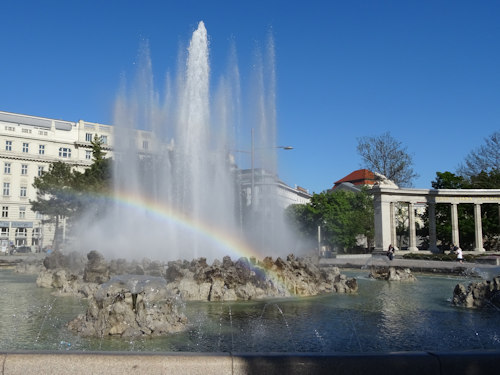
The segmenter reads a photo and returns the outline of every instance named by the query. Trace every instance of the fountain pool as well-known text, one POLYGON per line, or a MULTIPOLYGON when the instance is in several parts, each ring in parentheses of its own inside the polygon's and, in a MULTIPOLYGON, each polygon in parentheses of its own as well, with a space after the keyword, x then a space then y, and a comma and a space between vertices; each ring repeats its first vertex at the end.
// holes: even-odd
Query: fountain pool
POLYGON ((18 274, 11 270, 0 270, 0 351, 8 352, 20 350, 161 352, 284 352, 329 353, 333 352, 366 353, 397 351, 455 351, 500 349, 500 311, 495 309, 471 310, 452 306, 451 301, 454 286, 459 282, 467 284, 471 279, 447 276, 417 275, 418 281, 414 283, 402 283, 370 280, 365 270, 343 272, 358 278, 359 292, 354 295, 337 294, 308 298, 231 303, 185 303, 184 311, 189 320, 189 328, 185 332, 164 337, 135 340, 119 338, 90 339, 76 336, 65 328, 65 324, 87 308, 85 300, 69 297, 54 297, 49 290, 35 287, 35 276, 18 274))

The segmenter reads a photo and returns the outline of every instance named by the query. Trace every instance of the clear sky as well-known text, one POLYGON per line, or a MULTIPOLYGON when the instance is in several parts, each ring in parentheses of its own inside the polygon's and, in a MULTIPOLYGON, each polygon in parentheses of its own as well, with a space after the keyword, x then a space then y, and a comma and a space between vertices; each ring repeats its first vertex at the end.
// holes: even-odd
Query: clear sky
POLYGON ((414 169, 421 176, 413 182, 416 188, 429 188, 436 171, 454 171, 468 153, 484 143, 484 138, 500 128, 500 1, 389 0, 385 1, 280 1, 266 0, 232 1, 172 1, 46 1, 1 1, 0 6, 0 110, 72 121, 82 120, 111 124, 113 104, 122 76, 132 71, 141 41, 149 40, 155 76, 163 78, 169 69, 176 69, 179 46, 185 46, 200 20, 204 21, 210 37, 211 66, 214 77, 227 60, 230 41, 235 40, 240 66, 251 60, 256 43, 265 44, 266 36, 272 31, 276 44, 278 137, 280 144, 293 146, 295 150, 280 152, 280 177, 290 185, 297 184, 317 193, 330 188, 335 181, 361 167, 356 145, 358 137, 379 135, 387 131, 405 146, 414 159, 414 169))

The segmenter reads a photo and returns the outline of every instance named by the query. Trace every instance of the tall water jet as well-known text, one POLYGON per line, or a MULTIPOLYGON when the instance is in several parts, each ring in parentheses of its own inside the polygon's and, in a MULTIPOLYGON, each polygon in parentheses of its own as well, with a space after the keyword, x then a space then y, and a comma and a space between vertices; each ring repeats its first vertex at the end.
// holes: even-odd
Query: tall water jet
POLYGON ((220 78, 215 94, 211 96, 208 36, 204 23, 200 22, 190 41, 184 66, 180 68, 174 83, 168 82, 164 99, 156 88, 148 45, 142 47, 135 81, 130 85, 124 82, 116 101, 114 118, 115 130, 113 143, 114 153, 114 201, 107 214, 97 220, 93 219, 79 225, 84 231, 79 237, 79 245, 85 252, 94 247, 108 256, 135 257, 147 256, 156 259, 171 259, 200 257, 221 258, 225 255, 237 256, 248 255, 249 247, 245 243, 250 238, 257 239, 255 252, 263 248, 261 255, 276 255, 277 245, 267 243, 271 239, 280 239, 277 243, 284 243, 276 229, 281 221, 273 198, 266 198, 269 203, 266 212, 257 212, 241 199, 239 174, 234 161, 237 149, 249 149, 248 143, 238 146, 235 134, 250 133, 250 127, 256 131, 255 154, 258 167, 276 175, 276 129, 274 73, 274 45, 269 42, 266 65, 260 56, 255 72, 252 105, 241 109, 239 90, 240 86, 238 66, 233 55, 228 74, 220 78), (240 113, 248 117, 248 125, 240 119, 240 113), (242 214, 245 210, 253 212, 242 220, 242 214))

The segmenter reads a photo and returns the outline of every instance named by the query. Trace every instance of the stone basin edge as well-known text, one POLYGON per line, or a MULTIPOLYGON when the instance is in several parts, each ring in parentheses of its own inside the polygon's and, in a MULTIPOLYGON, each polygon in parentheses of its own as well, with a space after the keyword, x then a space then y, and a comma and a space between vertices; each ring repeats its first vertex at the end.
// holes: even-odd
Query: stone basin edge
POLYGON ((341 374, 368 374, 373 375, 402 374, 409 375, 432 374, 441 375, 480 374, 484 375, 497 374, 500 367, 500 350, 426 352, 354 353, 206 353, 180 352, 170 353, 96 352, 24 351, 0 352, 0 375, 63 374, 104 374, 108 375, 121 374, 194 374, 206 375, 283 374, 341 374))

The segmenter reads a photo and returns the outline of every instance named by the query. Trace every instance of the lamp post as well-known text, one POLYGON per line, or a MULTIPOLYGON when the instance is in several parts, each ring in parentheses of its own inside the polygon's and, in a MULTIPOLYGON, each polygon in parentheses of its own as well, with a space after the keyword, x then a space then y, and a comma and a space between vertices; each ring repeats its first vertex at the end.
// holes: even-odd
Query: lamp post
MULTIPOLYGON (((255 168, 254 164, 255 156, 254 132, 254 127, 251 130, 251 152, 250 150, 251 158, 251 208, 253 211, 255 200, 254 202, 255 188, 255 168)), ((271 148, 277 148, 287 150, 291 150, 294 148, 291 146, 275 146, 271 148)))
MULTIPOLYGON (((251 192, 250 190, 251 198, 251 205, 252 211, 254 207, 255 185, 255 153, 256 147, 255 149, 254 134, 254 130, 255 129, 251 128, 251 147, 250 151, 246 150, 234 150, 232 151, 250 154, 251 158, 251 192)), ((277 148, 285 150, 291 150, 294 148, 291 146, 274 146, 269 148, 277 148)))

